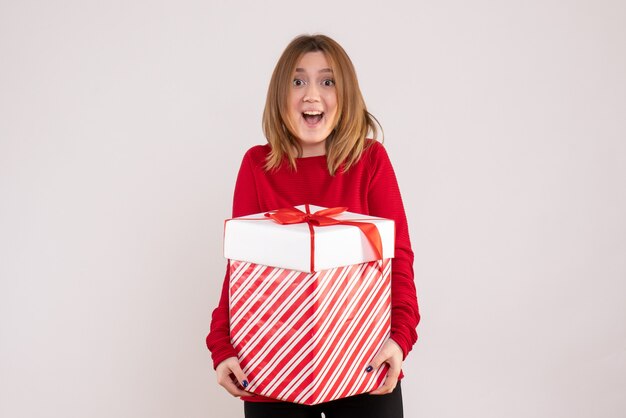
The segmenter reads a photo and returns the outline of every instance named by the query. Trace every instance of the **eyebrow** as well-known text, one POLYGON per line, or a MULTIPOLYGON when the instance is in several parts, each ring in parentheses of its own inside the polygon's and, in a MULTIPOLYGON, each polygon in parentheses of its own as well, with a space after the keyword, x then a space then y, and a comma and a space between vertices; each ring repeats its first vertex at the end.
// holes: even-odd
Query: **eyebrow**
MULTIPOLYGON (((333 70, 329 68, 324 68, 319 71, 319 73, 333 73, 333 70)), ((300 73, 301 72, 306 72, 306 70, 302 68, 296 68, 295 71, 296 72, 300 73)))

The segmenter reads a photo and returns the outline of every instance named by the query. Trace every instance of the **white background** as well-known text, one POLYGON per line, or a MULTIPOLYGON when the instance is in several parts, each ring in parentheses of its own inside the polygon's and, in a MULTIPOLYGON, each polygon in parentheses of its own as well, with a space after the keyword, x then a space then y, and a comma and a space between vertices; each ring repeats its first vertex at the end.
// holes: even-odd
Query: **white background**
POLYGON ((218 387, 204 341, 223 277, 225 262, 220 254, 223 222, 230 214, 233 186, 241 158, 250 145, 265 143, 259 124, 271 71, 284 47, 297 34, 319 32, 332 36, 344 46, 354 62, 369 109, 381 122, 403 194, 416 258, 415 272, 422 317, 419 341, 405 363, 404 395, 406 416, 436 418, 623 417, 626 406, 626 6, 623 1, 312 1, 62 1, 0 0, 0 416, 8 418, 61 417, 130 418, 242 417, 242 403, 218 387))

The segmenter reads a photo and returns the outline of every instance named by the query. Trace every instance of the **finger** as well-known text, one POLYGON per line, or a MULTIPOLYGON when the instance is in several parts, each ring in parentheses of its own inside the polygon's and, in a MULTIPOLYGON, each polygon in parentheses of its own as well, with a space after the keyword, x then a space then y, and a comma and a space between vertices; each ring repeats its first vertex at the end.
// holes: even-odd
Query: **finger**
POLYGON ((228 359, 219 364, 216 370, 218 383, 234 396, 243 396, 247 393, 241 389, 244 385, 244 383, 237 382, 237 378, 233 372, 237 369, 239 374, 244 376, 245 384, 246 387, 248 382, 247 382, 236 358, 228 359))
POLYGON ((390 378, 388 375, 383 385, 378 388, 370 393, 372 395, 382 395, 390 393, 394 390, 397 384, 397 378, 390 378))
POLYGON ((384 363, 388 356, 381 350, 376 355, 369 364, 365 371, 368 372, 368 373, 376 369, 377 369, 384 363))
POLYGON ((245 389, 248 385, 247 377, 241 368, 238 360, 236 357, 232 357, 225 360, 218 365, 216 369, 219 384, 224 386, 224 383, 232 380, 236 380, 239 385, 245 389))
POLYGON ((230 369, 239 383, 244 389, 247 388, 248 384, 249 383, 246 375, 241 368, 239 362, 237 361, 238 362, 234 362, 230 365, 230 369))
POLYGON ((384 384, 375 390, 369 393, 375 395, 379 395, 391 393, 395 388, 397 384, 400 371, 398 367, 391 366, 388 371, 385 380, 384 384))
POLYGON ((229 380, 222 382, 224 383, 220 383, 230 394, 236 397, 245 396, 252 396, 252 394, 251 393, 241 389, 233 380, 227 379, 229 380))
POLYGON ((383 395, 392 392, 395 387, 394 385, 392 388, 391 384, 386 381, 385 380, 385 384, 381 386, 377 389, 371 392, 370 391, 370 395, 383 395))

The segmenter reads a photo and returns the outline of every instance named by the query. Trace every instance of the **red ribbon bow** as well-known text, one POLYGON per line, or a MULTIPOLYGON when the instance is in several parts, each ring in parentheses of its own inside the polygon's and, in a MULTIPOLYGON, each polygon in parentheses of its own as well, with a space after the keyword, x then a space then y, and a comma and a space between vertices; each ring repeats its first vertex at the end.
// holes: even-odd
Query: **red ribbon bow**
POLYGON ((302 223, 307 223, 309 227, 311 247, 311 257, 310 268, 312 272, 315 271, 314 266, 314 226, 320 227, 334 225, 346 225, 358 227, 363 233, 372 247, 377 259, 382 259, 382 243, 379 231, 374 224, 365 222, 358 222, 343 220, 338 220, 331 217, 347 211, 347 207, 336 207, 323 209, 311 214, 308 203, 305 206, 306 213, 294 207, 280 209, 265 214, 265 216, 282 225, 302 223))

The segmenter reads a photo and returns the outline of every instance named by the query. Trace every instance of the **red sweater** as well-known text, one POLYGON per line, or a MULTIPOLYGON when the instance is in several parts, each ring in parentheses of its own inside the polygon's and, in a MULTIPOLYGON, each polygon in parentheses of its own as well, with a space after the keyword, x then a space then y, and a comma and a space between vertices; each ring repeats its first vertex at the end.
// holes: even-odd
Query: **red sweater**
MULTIPOLYGON (((395 257, 392 262, 392 295, 391 338, 401 346, 405 358, 417 339, 416 327, 420 319, 414 280, 413 264, 414 256, 411 246, 405 213, 394 170, 384 147, 378 141, 368 140, 369 146, 363 153, 359 161, 345 173, 340 170, 333 177, 328 173, 326 155, 296 159, 297 170, 293 171, 287 163, 274 172, 265 172, 264 166, 270 145, 255 146, 248 150, 243 159, 235 186, 233 206, 233 218, 307 203, 327 207, 345 206, 348 211, 395 220, 396 230, 395 257)), ((207 347, 211 351, 214 367, 227 358, 238 355, 230 343, 229 326, 229 309, 228 292, 229 276, 227 268, 219 304, 213 312, 210 332, 206 339, 207 347)))

